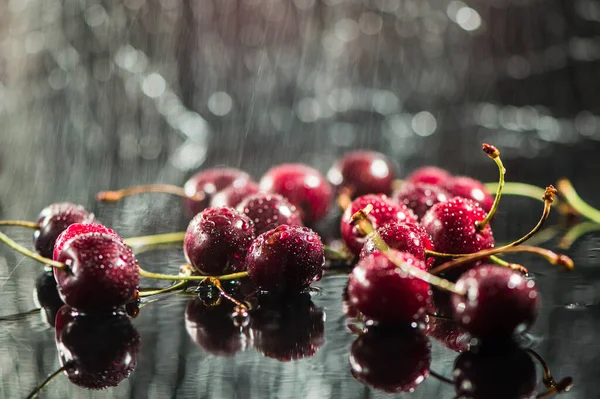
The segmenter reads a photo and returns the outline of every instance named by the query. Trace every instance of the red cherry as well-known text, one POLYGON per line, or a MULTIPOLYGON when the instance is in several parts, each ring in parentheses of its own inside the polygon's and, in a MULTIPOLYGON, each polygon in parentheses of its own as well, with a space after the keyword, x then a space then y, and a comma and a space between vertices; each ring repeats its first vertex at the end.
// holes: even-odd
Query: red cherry
POLYGON ((452 178, 452 175, 448 172, 440 168, 431 166, 426 166, 418 169, 412 172, 405 180, 406 182, 413 183, 422 183, 434 185, 443 185, 452 178))
POLYGON ((429 374, 431 359, 431 346, 429 341, 419 330, 402 326, 377 325, 368 327, 365 333, 361 334, 352 344, 350 356, 351 374, 359 381, 374 388, 390 393, 411 392, 425 380, 429 374))
POLYGON ((58 256, 57 261, 65 264, 67 268, 54 268, 54 274, 59 288, 59 292, 64 302, 72 307, 82 311, 108 311, 126 304, 134 299, 138 289, 139 278, 137 261, 130 248, 114 235, 103 233, 86 233, 77 236, 66 242, 62 250, 58 256))
POLYGON ((224 189, 213 196, 209 206, 215 208, 220 207, 229 207, 234 208, 246 198, 259 192, 258 184, 252 181, 248 180, 243 182, 239 185, 232 185, 224 189))
POLYGON ((281 195, 268 193, 259 193, 246 198, 238 205, 237 210, 250 218, 254 223, 257 235, 273 229, 279 225, 302 226, 302 221, 297 208, 281 195))
POLYGON ((393 164, 384 154, 372 151, 358 150, 346 154, 334 164, 326 175, 333 186, 349 190, 353 197, 374 193, 375 194, 379 193, 389 195, 392 191, 392 187, 395 176, 395 169, 393 164))
POLYGON ((284 362, 305 358, 312 357, 324 343, 325 317, 323 310, 315 306, 308 294, 293 294, 285 297, 260 296, 258 309, 252 313, 250 324, 254 337, 254 344, 257 350, 265 356, 284 362))
MULTIPOLYGON (((396 221, 387 223, 377 229, 377 232, 390 248, 397 250, 401 252, 406 252, 411 254, 422 261, 426 260, 426 255, 425 250, 434 250, 429 236, 420 225, 412 223, 405 223, 396 221)), ((360 253, 360 258, 379 251, 372 239, 367 239, 360 253)), ((433 264, 434 259, 431 258, 427 260, 428 267, 433 264)))
POLYGON ((460 353, 469 350, 472 338, 470 334, 465 331, 460 325, 453 320, 431 316, 427 327, 426 334, 440 342, 449 349, 460 353))
POLYGON ((116 386, 123 380, 129 376, 136 366, 140 345, 139 335, 127 316, 120 313, 109 313, 85 315, 76 313, 73 309, 64 305, 58 312, 56 320, 56 342, 61 365, 66 366, 65 373, 71 382, 79 386, 89 389, 102 389, 116 386))
MULTIPOLYGON (((410 324, 421 319, 430 303, 431 291, 427 283, 403 272, 398 268, 385 256, 379 251, 363 258, 357 263, 349 277, 348 291, 349 303, 368 318, 380 322, 410 324)), ((410 254, 397 251, 390 250, 398 259, 422 270, 426 270, 426 264, 410 254)))
POLYGON ((255 230, 252 221, 246 216, 230 208, 207 208, 194 217, 188 226, 184 240, 184 252, 187 260, 194 270, 204 275, 219 275, 244 270, 244 264, 246 253, 255 236, 255 230))
POLYGON ((461 324, 463 328, 477 338, 504 338, 516 333, 521 333, 529 328, 534 322, 537 317, 539 302, 539 296, 535 286, 535 282, 518 273, 506 268, 493 265, 484 265, 468 271, 457 281, 456 289, 466 291, 465 295, 452 294, 452 301, 454 308, 455 319, 461 324))
POLYGON ((87 233, 103 233, 111 235, 122 241, 115 231, 101 224, 95 223, 75 223, 66 228, 57 238, 54 245, 53 260, 57 260, 58 257, 66 242, 79 235, 87 233))
POLYGON ((464 176, 457 176, 445 183, 445 189, 454 197, 461 197, 470 199, 480 204, 484 211, 488 213, 491 209, 494 201, 494 198, 480 181, 464 176))
POLYGON ((298 292, 304 290, 314 281, 320 279, 325 261, 323 245, 318 234, 306 227, 282 225, 260 235, 255 239, 250 248, 246 260, 246 267, 250 278, 256 286, 262 290, 273 292, 298 292))
POLYGON ((302 220, 309 225, 324 218, 327 214, 330 208, 332 200, 332 191, 331 187, 325 178, 316 170, 306 165, 300 164, 283 164, 269 169, 259 182, 260 191, 272 192, 279 194, 285 197, 293 204, 298 207, 301 211, 302 220))
POLYGON ((74 223, 95 223, 95 216, 86 210, 80 205, 64 202, 52 204, 42 210, 39 215, 37 222, 40 228, 34 232, 34 246, 37 252, 44 257, 51 258, 53 255, 53 250, 56 239, 67 227, 74 223))
POLYGON ((369 194, 356 198, 346 209, 341 220, 341 235, 349 251, 358 256, 363 246, 366 241, 366 237, 362 234, 358 228, 350 224, 353 214, 371 204, 374 209, 368 214, 368 218, 372 225, 376 229, 386 223, 398 221, 403 222, 417 223, 417 219, 413 212, 404 205, 395 203, 384 195, 369 194))
POLYGON ((434 205, 446 201, 452 197, 444 188, 434 185, 422 183, 411 183, 407 182, 402 184, 400 188, 393 193, 392 198, 396 201, 405 205, 409 208, 420 218, 434 205))
POLYGON ((494 247, 495 242, 491 228, 488 223, 481 229, 477 228, 477 223, 485 219, 486 213, 474 200, 457 197, 448 201, 434 205, 423 217, 421 224, 431 237, 434 247, 437 252, 456 254, 467 254, 494 247))
POLYGON ((187 197, 185 204, 191 215, 195 215, 200 212, 209 205, 214 195, 223 190, 231 186, 235 186, 239 187, 244 185, 253 179, 245 172, 241 170, 233 168, 214 168, 199 172, 191 177, 184 185, 184 191, 187 197), (201 201, 196 201, 189 198, 199 197, 204 199, 201 201))

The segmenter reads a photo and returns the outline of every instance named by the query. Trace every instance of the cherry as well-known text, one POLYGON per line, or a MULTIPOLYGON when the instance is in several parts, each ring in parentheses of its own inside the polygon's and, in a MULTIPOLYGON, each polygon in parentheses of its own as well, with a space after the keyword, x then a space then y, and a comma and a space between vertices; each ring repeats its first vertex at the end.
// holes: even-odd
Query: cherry
POLYGON ((315 169, 303 164, 283 164, 272 168, 267 171, 260 180, 259 185, 261 191, 276 193, 285 197, 293 204, 298 207, 301 211, 302 220, 309 225, 322 219, 328 214, 332 200, 332 190, 330 185, 324 177, 315 169))
POLYGON ((420 330, 404 326, 374 325, 367 328, 352 344, 350 356, 351 374, 359 381, 374 388, 390 393, 411 392, 425 380, 429 374, 431 359, 431 346, 429 341, 420 330))
POLYGON ((379 193, 389 195, 392 191, 392 187, 395 177, 395 168, 391 161, 382 153, 371 151, 358 150, 346 154, 334 164, 327 174, 328 180, 339 189, 346 190, 353 196, 359 196, 374 193, 379 193))
POLYGON ((240 184, 231 185, 215 194, 210 201, 210 207, 216 208, 219 207, 229 207, 234 208, 247 197, 248 197, 259 192, 258 184, 250 180, 242 180, 240 184))
MULTIPOLYGON (((428 235, 420 225, 412 223, 405 223, 398 221, 394 221, 385 224, 377 229, 377 232, 389 247, 396 250, 409 253, 422 261, 426 261, 426 255, 425 250, 433 250, 433 246, 428 235)), ((360 258, 379 251, 374 243, 372 238, 368 238, 363 247, 360 253, 360 258)), ((427 265, 431 266, 434 260, 432 257, 427 260, 427 265)))
POLYGON ((33 293, 33 297, 36 307, 41 308, 43 312, 44 319, 50 326, 54 326, 56 315, 58 311, 64 304, 58 292, 57 284, 52 271, 48 270, 40 274, 36 280, 35 288, 33 293))
POLYGON ((59 311, 56 318, 56 342, 61 365, 65 368, 65 372, 71 382, 79 386, 90 389, 102 389, 116 386, 123 380, 129 376, 136 366, 140 345, 139 335, 127 316, 121 313, 97 314, 84 315, 67 306, 63 306, 59 311))
POLYGON ((233 168, 214 168, 199 172, 192 176, 185 184, 183 189, 187 197, 186 202, 186 207, 192 216, 200 212, 209 205, 213 196, 219 192, 231 186, 241 187, 253 179, 245 172, 241 170, 233 168), (202 202, 191 198, 203 198, 202 202))
POLYGON ((430 316, 426 332, 426 334, 440 342, 449 349, 460 353, 469 350, 472 338, 470 334, 465 331, 458 323, 451 319, 447 319, 442 317, 430 316))
POLYGON ((452 175, 448 172, 440 168, 432 166, 426 166, 418 169, 412 172, 405 180, 406 182, 413 183, 422 183, 434 185, 443 185, 452 178, 452 175))
POLYGON ((258 236, 251 245, 246 260, 246 267, 250 278, 259 289, 271 292, 297 292, 306 289, 312 282, 321 278, 325 261, 323 244, 318 234, 306 227, 281 225, 258 236))
POLYGON ((103 233, 111 235, 121 241, 122 240, 115 231, 101 224, 93 223, 74 223, 68 227, 57 237, 55 241, 52 259, 56 261, 65 244, 71 239, 82 234, 89 233, 103 233))
POLYGON ((78 235, 66 242, 56 261, 64 264, 67 267, 54 267, 54 275, 58 284, 60 295, 64 302, 74 308, 84 311, 108 311, 121 306, 135 299, 138 291, 139 278, 137 261, 130 248, 123 243, 119 238, 111 234, 94 232, 78 235))
POLYGON ((463 295, 453 295, 452 300, 456 319, 466 331, 478 338, 495 338, 509 336, 514 333, 521 333, 530 327, 536 319, 539 305, 539 296, 533 280, 529 280, 522 275, 507 268, 491 265, 484 265, 468 271, 457 281, 456 288, 467 293, 463 295))
POLYGON ((430 184, 405 182, 393 193, 392 198, 396 201, 405 205, 409 208, 420 218, 435 204, 447 201, 451 197, 450 193, 440 186, 430 184))
POLYGON ((37 222, 38 228, 34 233, 34 246, 38 253, 44 257, 51 258, 53 254, 53 250, 56 239, 67 227, 74 223, 95 223, 95 216, 86 210, 80 205, 64 202, 52 204, 42 210, 39 215, 37 222))
POLYGON ((352 217, 355 213, 369 205, 373 205, 373 210, 366 216, 376 229, 386 223, 396 221, 417 223, 417 219, 413 212, 403 204, 398 204, 383 195, 368 194, 357 198, 346 209, 341 220, 341 235, 349 251, 358 256, 367 239, 356 227, 350 224, 352 217))
MULTIPOLYGON (((348 290, 349 303, 368 318, 380 322, 410 324, 421 319, 430 303, 430 289, 427 283, 402 271, 381 252, 375 252, 359 260, 349 277, 348 290)), ((427 266, 423 261, 410 254, 391 249, 387 252, 391 253, 400 261, 421 270, 426 270, 427 266)))
POLYGON ((245 215, 230 208, 224 207, 220 208, 207 208, 195 216, 188 226, 184 240, 184 252, 187 260, 193 269, 202 274, 211 275, 244 270, 244 265, 246 253, 255 236, 255 230, 253 222, 245 215))
POLYGON ((246 198, 238 205, 237 210, 247 216, 253 221, 257 236, 280 225, 302 226, 302 221, 299 213, 295 206, 291 204, 288 200, 279 194, 263 193, 259 193, 246 198))
POLYGON ((313 356, 324 343, 325 313, 313 303, 309 295, 305 293, 287 295, 283 298, 279 296, 260 295, 258 309, 252 313, 250 325, 254 335, 254 344, 257 350, 265 356, 285 362, 313 356))
POLYGON ((188 302, 185 312, 185 323, 188 334, 192 340, 207 352, 217 356, 232 356, 236 353, 245 350, 248 346, 249 337, 247 329, 243 326, 237 327, 232 320, 232 314, 234 311, 234 304, 226 301, 216 306, 207 306, 201 299, 197 298, 188 302))
POLYGON ((471 199, 480 204, 484 211, 489 212, 491 209, 494 202, 494 197, 489 193, 484 184, 477 180, 466 176, 456 176, 445 183, 444 188, 454 197, 461 197, 471 199))

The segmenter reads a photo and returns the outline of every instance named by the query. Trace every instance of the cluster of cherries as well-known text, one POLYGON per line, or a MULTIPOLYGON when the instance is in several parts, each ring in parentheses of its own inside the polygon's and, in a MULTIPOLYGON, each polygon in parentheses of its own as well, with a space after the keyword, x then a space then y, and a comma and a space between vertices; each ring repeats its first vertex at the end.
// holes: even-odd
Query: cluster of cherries
MULTIPOLYGON (((71 203, 52 204, 41 212, 37 222, 3 221, 0 225, 17 225, 34 228, 35 254, 0 233, 0 239, 12 248, 51 267, 61 301, 67 305, 56 314, 55 325, 63 369, 73 382, 92 388, 117 385, 134 368, 139 339, 124 310, 132 311, 142 298, 177 290, 188 292, 207 285, 230 305, 207 306, 202 298, 190 302, 185 315, 189 333, 206 347, 229 353, 244 346, 247 328, 253 330, 254 344, 264 353, 284 360, 311 355, 322 343, 323 322, 312 302, 298 299, 326 270, 326 258, 345 260, 352 269, 345 294, 348 313, 370 325, 353 346, 351 361, 354 370, 362 370, 358 353, 373 331, 387 331, 387 326, 413 328, 408 335, 421 334, 418 325, 430 318, 450 318, 459 330, 481 340, 502 340, 530 328, 537 315, 539 300, 534 281, 527 278, 525 267, 500 260, 495 254, 514 252, 533 252, 566 269, 574 268, 571 259, 544 249, 519 245, 538 231, 548 214, 557 190, 550 186, 544 191, 544 213, 532 232, 508 245, 496 248, 490 224, 501 197, 505 171, 496 148, 485 143, 482 150, 497 163, 501 176, 494 198, 481 182, 432 167, 421 168, 402 181, 396 179, 393 163, 382 154, 363 150, 349 153, 333 165, 326 177, 307 165, 285 164, 271 168, 257 184, 246 172, 231 168, 208 169, 193 176, 182 188, 168 185, 146 185, 97 194, 100 201, 116 201, 130 195, 154 192, 175 194, 185 198, 185 208, 193 217, 185 233, 122 239, 117 233, 97 222, 93 214, 71 203), (182 240, 186 263, 177 275, 151 273, 140 267, 132 248, 176 241, 182 240), (311 332, 303 335, 294 323, 272 332, 262 327, 276 309, 281 310, 281 300, 273 298, 297 298, 301 306, 295 314, 305 314, 311 332), (336 192, 338 205, 343 208, 339 229, 345 246, 342 254, 326 247, 312 227, 328 215, 336 192), (90 334, 106 335, 107 342, 124 342, 109 360, 108 350, 90 353, 77 346, 89 338, 74 339, 72 333, 80 330, 90 334), (267 294, 253 311, 251 304, 235 299, 244 278, 250 279, 252 290, 267 294), (171 286, 156 291, 139 288, 140 277, 175 281, 171 286), (207 320, 215 320, 217 335, 231 338, 212 346, 207 320), (276 337, 288 334, 308 344, 295 354, 288 340, 276 337), (82 320, 103 321, 104 328, 88 328, 82 320), (105 356, 90 368, 82 360, 105 356), (93 385, 99 376, 102 386, 93 385), (234 282, 225 288, 221 282, 234 282)), ((413 377, 409 391, 425 378, 422 372, 413 377)), ((432 321, 431 336, 441 330, 432 321)))

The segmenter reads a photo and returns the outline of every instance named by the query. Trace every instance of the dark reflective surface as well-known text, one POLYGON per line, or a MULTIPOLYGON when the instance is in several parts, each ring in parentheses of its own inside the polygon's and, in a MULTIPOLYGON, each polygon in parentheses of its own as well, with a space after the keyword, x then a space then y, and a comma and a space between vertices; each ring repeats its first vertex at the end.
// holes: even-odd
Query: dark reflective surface
MULTIPOLYGON (((123 237, 181 230, 187 225, 181 200, 165 195, 133 197, 117 205, 95 204, 96 191, 143 183, 183 183, 196 169, 224 164, 243 168, 257 178, 273 164, 290 160, 306 162, 325 173, 336 157, 351 148, 369 148, 385 152, 397 162, 402 175, 419 164, 431 163, 487 181, 496 179, 496 167, 479 151, 482 140, 493 143, 501 149, 510 180, 546 185, 563 176, 570 177, 582 196, 600 207, 597 183, 600 113, 597 73, 600 59, 596 37, 600 31, 597 1, 522 0, 470 1, 228 0, 212 1, 0 1, 0 212, 3 218, 33 219, 46 204, 66 200, 84 205, 123 237)), ((286 363, 246 345, 232 357, 217 356, 201 348, 186 331, 185 312, 188 298, 173 298, 148 305, 133 322, 140 335, 141 347, 135 372, 114 389, 98 392, 85 391, 61 376, 46 389, 44 397, 221 398, 351 398, 382 397, 386 394, 362 385, 352 376, 348 354, 355 337, 347 328, 341 303, 345 276, 324 276, 305 316, 325 315, 323 326, 315 324, 310 336, 323 332, 314 349, 286 363)), ((528 342, 546 359, 556 377, 573 376, 576 385, 564 398, 597 398, 600 271, 600 233, 589 233, 575 242, 567 252, 576 261, 576 271, 567 275, 529 256, 514 256, 535 274, 544 305, 528 342)), ((22 398, 59 365, 53 331, 36 315, 23 320, 0 323, 0 398, 22 398)), ((32 292, 41 267, 2 246, 0 250, 0 302, 3 316, 34 308, 32 292)), ((524 234, 537 220, 542 206, 530 200, 506 197, 492 225, 499 243, 524 234)), ((150 270, 175 271, 184 259, 180 249, 140 255, 140 261, 150 270)), ((432 340, 431 369, 450 378, 457 353, 432 340)), ((427 377, 409 398, 453 398, 454 388, 427 377)), ((9 234, 25 244, 31 244, 32 232, 12 227, 9 234)), ((336 224, 322 227, 326 237, 335 236, 336 224)))

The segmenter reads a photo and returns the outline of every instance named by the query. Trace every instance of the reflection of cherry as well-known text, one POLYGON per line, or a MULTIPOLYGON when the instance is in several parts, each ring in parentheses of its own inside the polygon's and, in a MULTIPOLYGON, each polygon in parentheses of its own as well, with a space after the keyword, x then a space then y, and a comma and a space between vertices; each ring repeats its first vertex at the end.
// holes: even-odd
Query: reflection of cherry
POLYGON ((379 326, 369 326, 367 330, 356 339, 352 345, 350 356, 350 362, 352 375, 361 382, 380 390, 387 392, 411 392, 424 381, 429 374, 429 369, 431 361, 431 352, 429 340, 419 330, 401 326, 379 326))
POLYGON ((251 316, 250 326, 254 334, 254 345, 263 355, 282 361, 289 361, 313 356, 324 343, 324 323, 325 315, 323 311, 314 304, 308 294, 296 294, 292 296, 284 297, 261 296, 259 300, 259 307, 251 316))
POLYGON ((440 317, 430 316, 426 334, 442 343, 447 348, 460 353, 469 349, 471 340, 471 335, 461 328, 460 325, 453 320, 440 317))
POLYGON ((136 366, 140 343, 139 335, 127 316, 119 313, 96 315, 87 315, 77 314, 71 307, 65 306, 59 310, 56 319, 56 342, 59 353, 60 362, 65 368, 66 375, 75 384, 90 389, 101 389, 117 385, 123 380, 129 376, 136 366))
POLYGON ((64 304, 59 295, 56 281, 52 271, 46 271, 37 278, 34 293, 34 302, 36 306, 42 309, 45 316, 46 321, 50 326, 54 326, 56 314, 58 311, 64 304))
POLYGON ((207 352, 219 356, 231 356, 238 352, 246 349, 248 345, 247 329, 243 326, 237 327, 232 319, 232 315, 235 305, 228 301, 224 301, 220 304, 215 306, 207 306, 201 299, 197 298, 188 302, 185 312, 185 319, 186 329, 192 340, 207 352))

